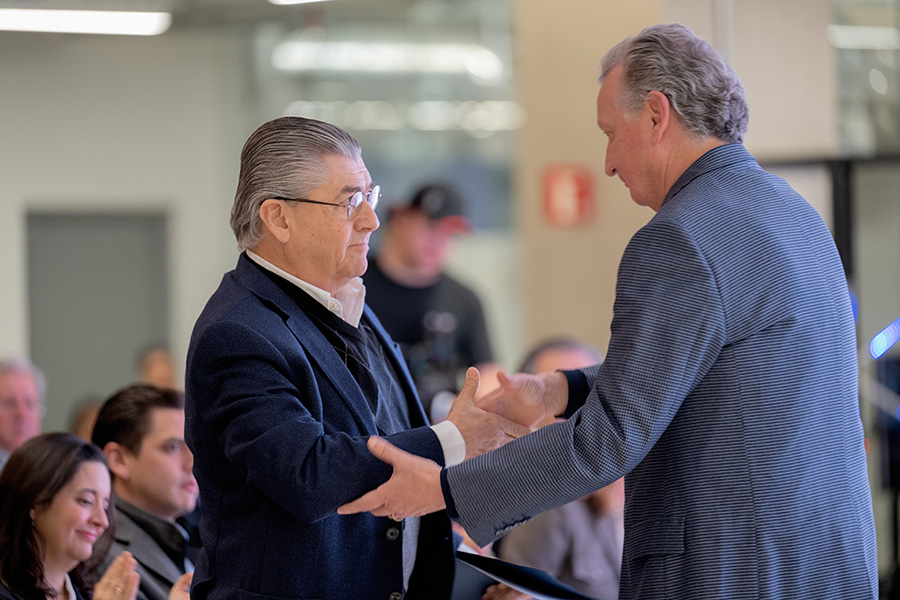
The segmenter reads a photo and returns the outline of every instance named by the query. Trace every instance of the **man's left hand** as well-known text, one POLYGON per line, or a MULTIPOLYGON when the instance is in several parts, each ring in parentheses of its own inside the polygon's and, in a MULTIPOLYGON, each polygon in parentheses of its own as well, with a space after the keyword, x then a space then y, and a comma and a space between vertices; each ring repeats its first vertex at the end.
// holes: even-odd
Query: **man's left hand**
POLYGON ((374 436, 369 438, 367 445, 371 453, 381 460, 393 466, 393 475, 387 482, 357 499, 338 508, 337 513, 342 515, 369 512, 376 516, 386 516, 398 521, 405 517, 426 515, 446 508, 440 482, 440 466, 433 461, 410 454, 398 448, 381 438, 374 436))

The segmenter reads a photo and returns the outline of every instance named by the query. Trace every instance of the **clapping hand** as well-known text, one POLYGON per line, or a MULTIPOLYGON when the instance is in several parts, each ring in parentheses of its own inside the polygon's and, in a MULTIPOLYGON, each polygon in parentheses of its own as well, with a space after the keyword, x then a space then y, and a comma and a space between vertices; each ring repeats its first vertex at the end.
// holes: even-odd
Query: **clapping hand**
POLYGON ((193 573, 185 573, 178 578, 172 587, 168 596, 168 600, 189 600, 190 596, 190 586, 192 581, 193 573))
POLYGON ((485 593, 482 597, 482 600, 533 600, 532 597, 524 593, 518 591, 504 584, 500 583, 488 587, 485 593))
POLYGON ((102 577, 94 587, 93 600, 135 600, 137 595, 141 575, 135 572, 136 561, 130 553, 126 551, 116 558, 111 564, 102 577))

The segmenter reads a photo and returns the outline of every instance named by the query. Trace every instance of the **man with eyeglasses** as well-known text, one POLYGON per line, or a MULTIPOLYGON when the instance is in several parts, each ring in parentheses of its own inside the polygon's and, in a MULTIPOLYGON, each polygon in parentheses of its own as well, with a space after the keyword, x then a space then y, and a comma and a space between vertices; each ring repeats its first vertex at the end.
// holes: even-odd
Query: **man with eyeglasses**
POLYGON ((285 116, 260 126, 245 143, 231 221, 241 253, 236 269, 226 274, 196 323, 188 353, 186 383, 186 440, 195 456, 194 471, 200 487, 202 551, 197 561, 192 597, 214 600, 234 597, 433 599, 448 598, 453 575, 453 550, 449 518, 443 513, 413 519, 336 515, 337 507, 387 481, 392 470, 368 452, 365 441, 372 435, 382 436, 408 451, 450 466, 528 432, 525 428, 475 407, 478 373, 472 370, 447 422, 429 427, 401 353, 364 302, 365 290, 360 278, 366 269, 369 236, 380 224, 375 212, 380 193, 365 167, 357 141, 339 127, 309 119, 285 116))
POLYGON ((44 405, 45 380, 43 374, 27 359, 20 357, 14 357, 0 361, 0 471, 11 453, 27 440, 38 435, 40 431, 44 405))

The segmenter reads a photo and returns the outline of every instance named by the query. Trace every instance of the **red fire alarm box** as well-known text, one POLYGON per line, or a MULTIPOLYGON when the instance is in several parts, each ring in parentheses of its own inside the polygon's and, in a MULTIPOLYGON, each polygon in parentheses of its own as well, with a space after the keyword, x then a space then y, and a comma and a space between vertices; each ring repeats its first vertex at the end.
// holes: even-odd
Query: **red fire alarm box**
POLYGON ((564 228, 585 226, 593 220, 595 209, 594 204, 592 174, 587 168, 577 165, 554 165, 547 168, 544 173, 543 187, 544 203, 544 216, 552 226, 564 228))

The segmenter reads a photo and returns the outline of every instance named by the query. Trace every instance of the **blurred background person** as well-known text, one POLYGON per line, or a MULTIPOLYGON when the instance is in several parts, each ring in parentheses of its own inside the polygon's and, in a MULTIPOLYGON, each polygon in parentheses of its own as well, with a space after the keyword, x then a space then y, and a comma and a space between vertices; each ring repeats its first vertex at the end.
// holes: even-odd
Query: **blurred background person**
POLYGON ((175 520, 195 511, 199 488, 192 473, 193 457, 184 440, 184 397, 176 390, 159 388, 148 384, 134 384, 115 393, 101 407, 93 433, 93 441, 106 454, 113 477, 115 511, 114 524, 104 535, 111 543, 111 551, 103 561, 99 543, 96 557, 99 573, 111 563, 111 557, 128 550, 137 561, 136 571, 140 574, 140 587, 137 597, 142 600, 165 600, 180 576, 193 571, 188 534, 175 520))
POLYGON ((184 386, 177 379, 174 359, 168 347, 161 345, 153 345, 146 348, 139 354, 137 362, 138 382, 151 384, 161 388, 180 389, 184 386))
POLYGON ((110 512, 110 479, 105 457, 98 447, 67 433, 49 433, 32 438, 12 453, 6 467, 0 475, 0 600, 34 600, 48 598, 59 600, 80 600, 91 596, 96 600, 134 600, 139 578, 134 571, 134 560, 126 554, 117 558, 93 590, 85 561, 91 558, 95 542, 108 526, 110 512))
POLYGON ((482 305, 475 292, 445 272, 454 236, 471 231, 471 225, 465 215, 463 198, 454 187, 443 183, 427 183, 414 192, 408 204, 392 207, 388 214, 383 241, 363 277, 366 288, 366 300, 393 339, 400 344, 423 405, 433 422, 441 421, 449 410, 449 405, 460 390, 469 366, 476 366, 482 374, 480 395, 494 388, 496 370, 482 305))
POLYGON ((10 454, 24 442, 40 433, 46 387, 43 374, 25 357, 13 357, 0 362, 0 469, 2 469, 10 454))
POLYGON ((69 424, 69 432, 87 441, 91 441, 93 429, 102 403, 93 397, 88 397, 80 402, 71 413, 69 424))
MULTIPOLYGON (((573 588, 589 596, 605 600, 618 598, 618 593, 624 533, 624 478, 619 480, 581 499, 544 513, 514 529, 494 544, 496 553, 503 560, 543 570, 573 588)), ((538 345, 527 355, 519 369, 520 372, 533 373, 584 368, 601 363, 603 355, 594 347, 572 338, 554 338, 538 345)), ((501 584, 493 587, 485 596, 486 600, 504 600, 523 599, 528 597, 501 584)))

